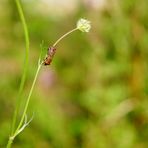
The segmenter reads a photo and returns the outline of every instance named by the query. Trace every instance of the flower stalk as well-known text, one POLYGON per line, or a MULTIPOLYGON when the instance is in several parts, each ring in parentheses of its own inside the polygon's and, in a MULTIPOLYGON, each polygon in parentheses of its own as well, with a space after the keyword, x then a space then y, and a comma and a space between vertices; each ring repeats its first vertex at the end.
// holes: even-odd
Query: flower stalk
MULTIPOLYGON (((33 91, 34 88, 37 80, 38 76, 40 70, 43 65, 48 65, 50 64, 55 53, 55 46, 64 38, 73 32, 77 30, 79 30, 83 32, 87 32, 90 30, 91 26, 90 27, 90 22, 84 19, 80 19, 77 23, 76 28, 73 29, 66 33, 57 40, 52 46, 48 48, 48 52, 44 60, 41 60, 39 57, 38 65, 30 90, 24 106, 24 109, 20 120, 15 130, 15 128, 18 111, 19 105, 19 103, 16 107, 13 119, 12 128, 10 136, 6 147, 9 148, 11 148, 11 146, 16 136, 22 132, 29 124, 32 120, 34 118, 31 118, 28 122, 27 117, 27 111, 29 104, 33 91), (45 64, 45 60, 50 60, 49 63, 45 64)), ((26 43, 26 50, 27 54, 26 59, 27 57, 26 63, 26 67, 27 69, 29 50, 29 38, 28 31, 26 23, 22 9, 21 5, 20 4, 19 0, 15 0, 20 16, 22 24, 23 24, 24 31, 26 43)), ((20 97, 21 92, 22 92, 25 80, 26 74, 26 70, 25 70, 22 77, 21 85, 20 90, 21 90, 19 95, 20 97)))

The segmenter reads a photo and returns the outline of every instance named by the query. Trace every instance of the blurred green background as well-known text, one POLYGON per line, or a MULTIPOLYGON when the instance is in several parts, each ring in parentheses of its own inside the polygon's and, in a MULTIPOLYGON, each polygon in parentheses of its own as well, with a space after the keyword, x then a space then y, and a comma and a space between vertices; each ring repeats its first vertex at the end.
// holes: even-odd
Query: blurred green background
MULTIPOLYGON (((27 79, 23 93, 23 100, 25 100, 33 80, 40 51, 40 45, 43 40, 46 46, 52 45, 61 35, 74 28, 76 23, 79 18, 86 18, 91 21, 92 29, 88 34, 77 31, 72 34, 59 43, 57 47, 57 52, 50 67, 43 67, 40 73, 29 105, 28 116, 31 117, 34 111, 34 118, 30 125, 16 138, 13 144, 13 148, 148 148, 148 0, 59 0, 21 0, 28 27, 30 36, 30 46, 29 67, 27 75, 27 79)), ((22 73, 25 45, 23 30, 14 0, 0 0, 0 97, 0 147, 5 147, 9 135, 13 112, 15 107, 16 98, 22 73)))

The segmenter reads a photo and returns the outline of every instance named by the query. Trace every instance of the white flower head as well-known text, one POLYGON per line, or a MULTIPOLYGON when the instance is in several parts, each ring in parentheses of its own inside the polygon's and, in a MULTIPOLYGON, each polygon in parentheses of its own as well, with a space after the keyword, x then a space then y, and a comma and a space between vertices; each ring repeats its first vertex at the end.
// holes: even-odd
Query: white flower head
POLYGON ((90 25, 91 22, 85 19, 82 18, 78 20, 77 25, 77 29, 78 29, 83 32, 89 32, 89 31, 91 28, 91 23, 90 25))

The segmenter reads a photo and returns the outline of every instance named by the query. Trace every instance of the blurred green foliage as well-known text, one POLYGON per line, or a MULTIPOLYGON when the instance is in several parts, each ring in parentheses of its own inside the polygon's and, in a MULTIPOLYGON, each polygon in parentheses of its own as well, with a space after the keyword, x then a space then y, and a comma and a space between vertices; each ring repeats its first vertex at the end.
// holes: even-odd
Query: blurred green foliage
MULTIPOLYGON (((55 7, 54 11, 49 13, 50 7, 40 7, 40 1, 23 1, 22 2, 30 34, 30 65, 23 95, 24 102, 30 88, 34 75, 40 50, 40 43, 44 40, 46 46, 52 45, 58 38, 66 32, 75 27, 75 23, 80 17, 84 17, 92 22, 92 30, 87 34, 77 31, 66 38, 58 45, 56 55, 50 67, 43 67, 40 73, 29 107, 28 116, 35 112, 35 117, 31 124, 14 140, 13 148, 108 148, 147 148, 148 146, 148 67, 148 0, 108 0, 103 8, 91 7, 91 0, 89 4, 80 1, 71 13, 63 10, 63 15, 58 13, 59 8, 55 7), (45 11, 47 13, 40 13, 45 11)), ((0 93, 0 147, 5 147, 9 135, 10 127, 20 80, 22 73, 22 64, 24 56, 24 40, 22 27, 14 1, 8 0, 0 0, 0 63, 0 93)))

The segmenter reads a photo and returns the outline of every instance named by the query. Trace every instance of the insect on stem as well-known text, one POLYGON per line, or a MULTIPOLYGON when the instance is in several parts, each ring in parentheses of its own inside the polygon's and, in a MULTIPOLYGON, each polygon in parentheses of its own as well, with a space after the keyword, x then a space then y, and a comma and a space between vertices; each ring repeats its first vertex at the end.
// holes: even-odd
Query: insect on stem
POLYGON ((71 33, 79 29, 77 28, 75 28, 71 30, 65 34, 60 37, 53 45, 54 46, 49 47, 47 53, 46 57, 44 58, 46 59, 44 59, 42 64, 46 66, 46 65, 50 65, 50 63, 51 63, 56 51, 56 50, 55 46, 64 38, 71 33))
POLYGON ((43 65, 46 65, 44 66, 49 65, 51 64, 49 63, 51 63, 56 51, 56 48, 54 47, 49 47, 47 53, 47 54, 44 60, 43 61, 43 65))

